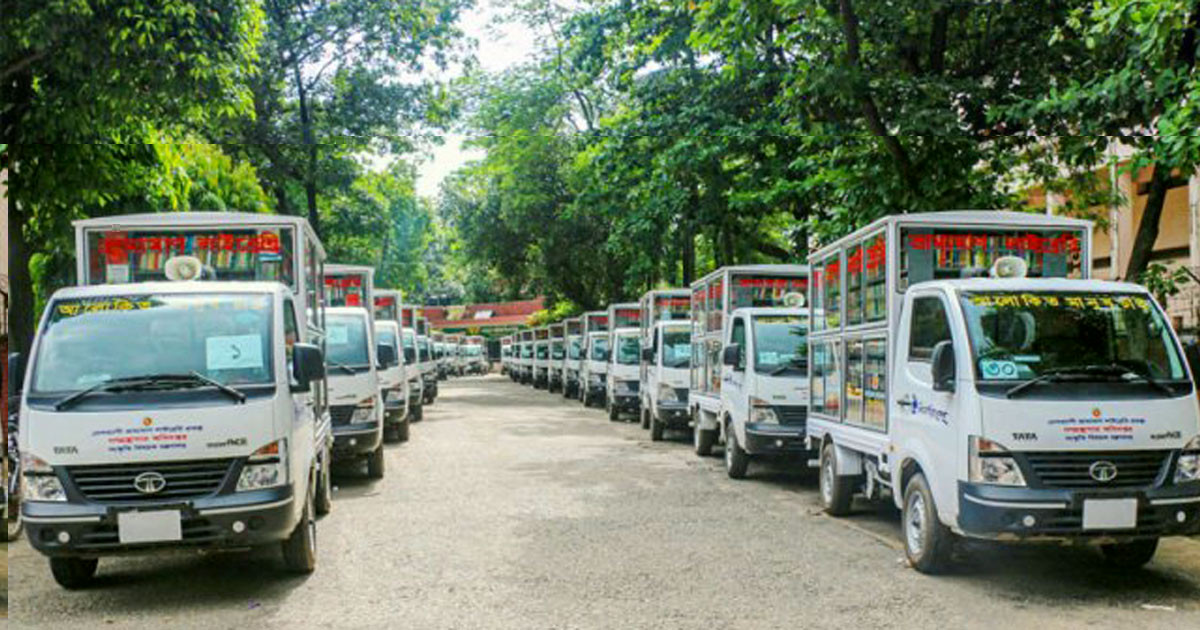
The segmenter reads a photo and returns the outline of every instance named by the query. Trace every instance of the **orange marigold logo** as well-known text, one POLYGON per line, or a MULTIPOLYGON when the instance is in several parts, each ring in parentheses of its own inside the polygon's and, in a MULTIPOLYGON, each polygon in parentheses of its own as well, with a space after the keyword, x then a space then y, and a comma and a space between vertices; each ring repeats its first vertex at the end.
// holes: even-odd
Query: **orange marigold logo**
POLYGON ((142 421, 143 426, 148 426, 146 427, 152 426, 153 422, 152 418, 148 417, 144 417, 142 421))
POLYGON ((1092 411, 1092 416, 1095 418, 1099 418, 1102 414, 1101 410, 1098 408, 1094 408, 1092 411))

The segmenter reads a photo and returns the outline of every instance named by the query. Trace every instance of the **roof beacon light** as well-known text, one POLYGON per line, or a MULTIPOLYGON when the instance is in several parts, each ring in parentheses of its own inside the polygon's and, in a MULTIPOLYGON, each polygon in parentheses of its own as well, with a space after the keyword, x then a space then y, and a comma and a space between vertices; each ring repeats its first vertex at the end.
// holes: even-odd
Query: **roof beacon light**
POLYGON ((994 278, 1022 278, 1026 277, 1028 270, 1028 266, 1024 259, 1013 256, 1004 256, 997 259, 990 270, 990 276, 994 278))
POLYGON ((176 281, 187 281, 200 280, 205 271, 205 267, 202 261, 195 257, 191 256, 176 256, 169 259, 164 266, 164 273, 169 280, 176 281))

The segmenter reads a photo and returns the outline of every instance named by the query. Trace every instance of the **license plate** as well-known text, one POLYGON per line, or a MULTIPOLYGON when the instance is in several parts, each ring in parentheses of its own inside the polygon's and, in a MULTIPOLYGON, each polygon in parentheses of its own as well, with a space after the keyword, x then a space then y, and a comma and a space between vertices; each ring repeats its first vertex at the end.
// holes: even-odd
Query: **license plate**
POLYGON ((1131 529, 1137 526, 1137 499, 1133 498, 1126 499, 1085 500, 1083 508, 1083 529, 1090 530, 1131 529))
POLYGON ((160 510, 158 511, 132 512, 118 513, 118 533, 120 543, 127 544, 182 541, 181 520, 180 510, 160 510))

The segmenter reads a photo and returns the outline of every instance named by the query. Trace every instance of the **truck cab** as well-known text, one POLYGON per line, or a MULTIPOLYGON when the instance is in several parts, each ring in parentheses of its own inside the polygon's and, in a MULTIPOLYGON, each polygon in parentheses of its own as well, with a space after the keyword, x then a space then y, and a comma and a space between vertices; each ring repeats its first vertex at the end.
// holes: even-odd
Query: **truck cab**
POLYGON ((560 322, 549 325, 549 352, 547 386, 548 391, 552 393, 560 392, 563 388, 563 365, 565 358, 565 348, 564 344, 565 332, 565 323, 560 322))
POLYGON ((374 337, 374 324, 369 311, 361 307, 346 306, 329 308, 327 315, 326 340, 327 353, 326 358, 335 441, 334 450, 335 460, 360 461, 365 460, 369 478, 380 479, 384 474, 384 451, 383 446, 384 406, 377 369, 380 363, 380 353, 389 365, 398 358, 392 355, 392 348, 385 345, 383 350, 377 349, 374 337))
POLYGON ((606 405, 608 372, 609 344, 609 335, 607 331, 597 331, 587 334, 587 351, 586 358, 583 363, 583 374, 581 379, 582 389, 582 402, 586 408, 597 404, 606 405))
POLYGON ((314 383, 324 381, 324 360, 317 346, 302 343, 306 335, 293 293, 279 282, 212 282, 178 281, 90 286, 59 290, 51 297, 41 321, 23 379, 20 441, 25 489, 22 512, 31 545, 50 559, 51 572, 62 587, 77 588, 92 580, 100 557, 184 548, 217 549, 280 543, 288 569, 309 573, 315 564, 315 494, 318 483, 319 420, 314 383))
POLYGON ((423 420, 424 387, 416 331, 412 328, 401 328, 401 342, 408 381, 408 402, 410 422, 417 422, 423 420))
MULTIPOLYGON (((536 339, 533 346, 534 353, 533 360, 533 384, 536 389, 546 389, 548 386, 549 357, 550 343, 548 337, 543 334, 539 334, 539 338, 536 339)), ((539 329, 539 333, 545 333, 545 329, 539 329)))
POLYGON ((562 363, 562 385, 561 392, 564 397, 569 398, 578 396, 580 372, 583 353, 582 324, 582 317, 568 318, 564 323, 564 357, 562 363))
POLYGON ((827 513, 848 514, 853 494, 890 498, 901 511, 902 538, 909 563, 922 572, 937 573, 948 567, 955 540, 961 537, 1013 541, 1053 541, 1094 545, 1115 567, 1132 568, 1151 561, 1161 537, 1200 532, 1200 418, 1191 370, 1165 314, 1143 286, 1090 279, 1090 221, 1023 213, 974 211, 887 217, 815 252, 812 297, 809 439, 820 446, 820 496, 827 513))
POLYGON ((437 365, 432 344, 428 336, 417 335, 417 344, 419 365, 422 376, 422 387, 423 405, 430 405, 434 403, 439 392, 437 373, 437 365))
POLYGON ((640 371, 641 339, 639 330, 635 328, 615 328, 609 335, 610 350, 607 365, 608 377, 606 385, 606 411, 611 422, 619 420, 622 414, 636 415, 640 408, 640 371))
POLYGON ((400 330, 397 322, 376 320, 374 324, 378 344, 390 346, 394 359, 379 372, 381 395, 383 399, 385 412, 384 427, 384 440, 388 442, 403 442, 408 440, 408 414, 407 379, 402 358, 403 353, 400 342, 400 330))
POLYGON ((661 441, 667 429, 687 430, 690 422, 688 403, 689 374, 692 346, 690 321, 658 321, 651 330, 649 345, 643 349, 644 374, 642 380, 643 412, 647 417, 652 441, 661 441))
POLYGON ((732 312, 729 337, 724 347, 721 399, 724 416, 722 427, 727 475, 736 479, 745 478, 750 460, 764 456, 784 456, 802 465, 806 464, 810 450, 807 442, 806 425, 808 398, 808 312, 802 309, 770 308, 742 308, 732 312))

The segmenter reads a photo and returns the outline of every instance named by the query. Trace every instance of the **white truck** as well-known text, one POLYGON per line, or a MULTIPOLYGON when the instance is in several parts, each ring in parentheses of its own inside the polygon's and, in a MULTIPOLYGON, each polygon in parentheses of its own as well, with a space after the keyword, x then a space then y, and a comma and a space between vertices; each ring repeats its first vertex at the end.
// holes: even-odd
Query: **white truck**
POLYGON ((533 372, 532 385, 538 389, 544 389, 548 388, 549 358, 549 329, 546 325, 534 329, 533 354, 532 364, 533 372))
POLYGON ((418 369, 404 351, 401 323, 401 292, 397 290, 374 289, 374 321, 392 324, 384 328, 390 342, 391 330, 395 331, 395 340, 398 351, 398 368, 403 378, 397 383, 391 383, 389 387, 384 388, 385 417, 384 438, 393 441, 407 441, 409 433, 409 426, 414 417, 409 395, 412 373, 418 369))
POLYGON ((549 358, 547 386, 548 391, 552 393, 562 392, 563 386, 563 374, 565 358, 565 323, 561 322, 549 325, 549 358))
MULTIPOLYGON (((369 477, 376 479, 382 478, 384 473, 384 454, 383 439, 385 410, 378 374, 379 365, 378 352, 390 353, 377 348, 373 325, 374 303, 373 267, 356 265, 330 264, 324 268, 324 281, 329 308, 326 330, 326 354, 330 407, 335 442, 333 451, 335 460, 366 460, 369 477)), ((395 357, 384 357, 389 363, 395 357)))
POLYGON ((837 516, 848 512, 854 492, 872 499, 889 493, 902 512, 903 539, 908 560, 920 572, 935 573, 946 567, 957 537, 1095 543, 1109 562, 1122 567, 1137 567, 1151 560, 1161 536, 1195 534, 1200 526, 1200 417, 1188 362, 1163 310, 1141 285, 1091 280, 1091 222, 1023 213, 968 211, 886 217, 813 253, 809 440, 820 449, 820 497, 826 511, 837 516))
POLYGON ((378 343, 390 346, 395 357, 392 363, 384 367, 379 374, 381 394, 383 398, 385 415, 383 436, 386 442, 407 442, 409 434, 407 386, 405 367, 401 359, 403 353, 400 340, 401 334, 398 323, 393 320, 376 320, 374 324, 378 343))
POLYGON ((585 313, 583 317, 584 323, 582 338, 584 345, 579 397, 585 407, 591 406, 597 402, 604 404, 607 388, 608 335, 609 323, 607 311, 593 311, 585 313))
MULTIPOLYGON (((795 374, 769 374, 781 366, 772 366, 765 372, 747 368, 743 354, 746 349, 750 313, 734 314, 739 309, 801 307, 808 284, 808 269, 799 265, 748 265, 723 267, 694 282, 691 288, 693 332, 692 366, 688 402, 694 430, 694 447, 698 455, 707 456, 718 439, 724 439, 727 471, 734 477, 744 475, 746 455, 793 455, 805 449, 806 392, 804 379, 795 378, 795 374), (730 355, 743 361, 730 364, 724 360, 730 355), (741 347, 735 352, 726 350, 735 344, 741 347)), ((780 357, 754 357, 756 366, 780 357)))
POLYGON ((514 345, 512 335, 506 335, 500 339, 501 353, 501 373, 512 376, 512 362, 514 345))
POLYGON ((620 303, 609 305, 607 313, 611 327, 608 333, 609 358, 607 364, 608 375, 606 387, 606 410, 610 421, 618 421, 623 413, 637 416, 640 410, 640 377, 641 347, 640 312, 638 303, 620 303))
POLYGON ((401 304, 399 308, 401 331, 401 339, 406 365, 414 367, 406 372, 409 380, 408 403, 410 411, 410 422, 420 422, 423 418, 425 394, 425 382, 423 361, 419 352, 418 335, 416 327, 418 319, 416 306, 401 304))
POLYGON ((483 336, 475 335, 467 336, 466 350, 465 354, 467 370, 474 374, 483 375, 488 374, 488 359, 486 355, 487 340, 483 336))
POLYGON ((565 355, 563 362, 562 391, 563 396, 569 398, 577 397, 579 393, 581 378, 583 356, 583 340, 582 333, 583 321, 581 316, 565 320, 565 337, 564 341, 565 355))
POLYGON ((94 577, 100 557, 176 549, 229 549, 281 543, 287 568, 310 573, 316 565, 315 512, 329 508, 328 461, 330 438, 323 356, 319 346, 324 317, 320 271, 325 254, 317 237, 302 218, 228 213, 190 213, 119 216, 76 222, 77 273, 83 287, 59 290, 50 298, 33 344, 26 374, 12 375, 23 384, 20 436, 25 493, 21 509, 31 544, 49 559, 54 579, 67 589, 83 586, 94 577))
POLYGON ((651 430, 651 441, 662 441, 665 429, 687 429, 690 421, 687 405, 691 347, 690 295, 689 289, 659 289, 649 291, 639 300, 641 333, 640 400, 642 428, 651 430))
POLYGON ((392 347, 386 344, 376 347, 373 322, 369 311, 361 307, 348 306, 328 308, 326 330, 326 370, 328 374, 331 409, 335 437, 334 460, 357 462, 365 460, 368 476, 374 480, 384 477, 385 457, 383 441, 385 408, 378 371, 397 360, 392 347))
POLYGON ((422 376, 422 396, 424 405, 431 405, 435 402, 439 392, 438 379, 438 365, 431 336, 431 329, 429 320, 418 311, 416 325, 419 364, 422 376))
POLYGON ((518 332, 517 351, 514 360, 514 365, 519 383, 526 384, 531 383, 532 373, 532 364, 533 348, 532 344, 533 336, 533 329, 524 329, 518 332))

